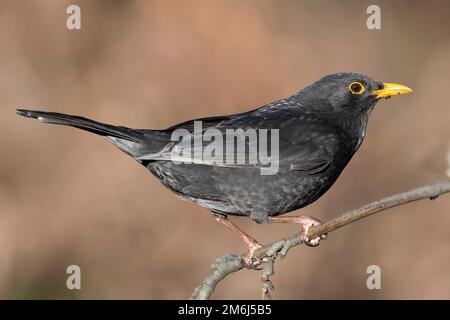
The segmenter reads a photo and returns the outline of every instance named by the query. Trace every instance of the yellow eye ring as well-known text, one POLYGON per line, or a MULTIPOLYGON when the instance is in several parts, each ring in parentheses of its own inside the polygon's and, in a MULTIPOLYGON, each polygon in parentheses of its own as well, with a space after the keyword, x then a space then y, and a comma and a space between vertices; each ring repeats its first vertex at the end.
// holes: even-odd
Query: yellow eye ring
POLYGON ((349 91, 353 94, 362 94, 365 90, 365 88, 363 84, 359 82, 352 82, 348 87, 349 91))

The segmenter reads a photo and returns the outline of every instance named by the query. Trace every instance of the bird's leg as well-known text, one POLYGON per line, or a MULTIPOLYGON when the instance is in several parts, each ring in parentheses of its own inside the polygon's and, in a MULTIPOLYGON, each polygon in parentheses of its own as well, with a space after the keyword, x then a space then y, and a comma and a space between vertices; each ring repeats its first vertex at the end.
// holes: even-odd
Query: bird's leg
POLYGON ((296 223, 301 224, 302 228, 300 235, 303 241, 306 245, 314 247, 319 245, 321 239, 325 240, 328 237, 325 235, 323 235, 314 239, 308 239, 308 233, 311 227, 322 224, 321 221, 312 217, 304 215, 299 216, 295 216, 275 217, 269 217, 269 223, 296 223))
POLYGON ((243 260, 247 267, 253 267, 254 265, 252 260, 254 253, 258 248, 262 247, 258 242, 225 217, 221 216, 215 216, 216 221, 217 221, 224 225, 229 229, 235 233, 245 244, 248 248, 248 252, 244 255, 243 260))

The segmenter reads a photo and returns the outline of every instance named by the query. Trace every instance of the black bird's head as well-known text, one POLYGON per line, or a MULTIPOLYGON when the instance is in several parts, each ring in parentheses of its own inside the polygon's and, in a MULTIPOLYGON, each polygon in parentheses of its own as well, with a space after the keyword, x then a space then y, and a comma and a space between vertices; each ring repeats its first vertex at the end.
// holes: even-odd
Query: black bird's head
POLYGON ((306 108, 310 108, 312 112, 316 112, 324 114, 338 115, 342 118, 353 119, 361 117, 367 118, 377 101, 383 98, 389 98, 396 95, 408 93, 413 90, 403 85, 390 83, 382 83, 365 74, 346 72, 327 75, 299 92, 296 96, 306 108))

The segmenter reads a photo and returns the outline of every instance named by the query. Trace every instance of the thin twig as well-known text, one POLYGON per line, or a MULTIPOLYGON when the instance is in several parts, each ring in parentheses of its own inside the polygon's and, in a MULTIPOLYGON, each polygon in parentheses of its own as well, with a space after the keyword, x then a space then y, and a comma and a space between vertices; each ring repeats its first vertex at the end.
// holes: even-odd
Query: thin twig
MULTIPOLYGON (((387 209, 406 204, 411 202, 428 198, 432 200, 443 194, 450 192, 450 180, 421 187, 386 197, 345 213, 320 225, 314 227, 309 230, 308 239, 314 239, 322 235, 327 234, 339 228, 387 209)), ((214 291, 219 282, 223 280, 229 274, 239 271, 245 267, 242 261, 243 255, 228 255, 216 260, 212 267, 212 271, 194 292, 190 298, 200 300, 208 299, 214 291)), ((276 241, 268 245, 262 247, 255 251, 254 256, 254 261, 265 261, 274 262, 276 258, 282 258, 287 255, 288 250, 303 243, 299 234, 295 234, 290 237, 276 241)), ((266 297, 269 297, 273 287, 267 287, 266 297)), ((272 272, 267 278, 266 284, 271 286, 270 277, 272 272)), ((265 269, 273 272, 273 264, 269 269, 265 269)))
POLYGON ((275 258, 270 258, 266 265, 261 274, 262 288, 262 299, 265 300, 270 300, 272 299, 271 292, 275 289, 273 284, 270 278, 272 276, 275 274, 274 270, 275 258))

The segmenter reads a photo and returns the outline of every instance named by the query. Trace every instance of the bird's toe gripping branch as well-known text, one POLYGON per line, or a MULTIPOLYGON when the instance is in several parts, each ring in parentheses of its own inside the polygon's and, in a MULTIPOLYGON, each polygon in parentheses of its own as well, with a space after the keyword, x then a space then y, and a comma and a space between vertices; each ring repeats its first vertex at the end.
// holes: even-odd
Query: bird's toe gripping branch
POLYGON ((262 247, 258 242, 225 217, 219 216, 215 216, 216 221, 224 225, 233 232, 244 242, 248 249, 247 253, 241 258, 246 268, 256 269, 263 261, 254 261, 253 257, 256 250, 262 247))
POLYGON ((302 228, 300 233, 300 237, 303 243, 311 247, 315 247, 319 245, 321 240, 326 240, 328 235, 322 235, 313 239, 309 239, 308 234, 310 229, 315 226, 322 224, 323 223, 319 220, 310 216, 303 215, 301 216, 297 216, 275 217, 271 217, 269 222, 276 223, 296 223, 301 224, 302 228))
POLYGON ((247 244, 248 248, 248 250, 246 254, 242 257, 242 260, 246 268, 253 269, 258 269, 258 267, 263 261, 258 260, 254 261, 254 254, 256 250, 262 247, 257 241, 256 243, 252 244, 247 244))
POLYGON ((310 229, 315 226, 318 225, 322 224, 322 222, 315 222, 317 221, 309 223, 303 225, 302 230, 300 237, 303 243, 311 247, 315 247, 319 245, 321 240, 326 240, 327 238, 327 234, 322 235, 313 239, 309 239, 308 234, 310 229))
MULTIPOLYGON (((255 259, 254 255, 257 250, 262 247, 258 242, 225 217, 216 214, 215 219, 232 231, 244 242, 248 249, 247 253, 241 257, 243 264, 246 268, 253 269, 257 269, 262 263, 267 262, 263 259, 255 259)), ((328 235, 322 235, 313 239, 309 239, 308 234, 310 229, 315 226, 322 224, 322 221, 309 216, 303 215, 301 216, 274 217, 270 217, 269 222, 274 223, 296 223, 301 225, 300 240, 308 246, 315 247, 319 245, 321 240, 325 240, 328 235)), ((282 244, 281 247, 283 247, 282 252, 286 252, 289 248, 289 244, 282 244)), ((281 256, 285 255, 281 252, 281 256)))

